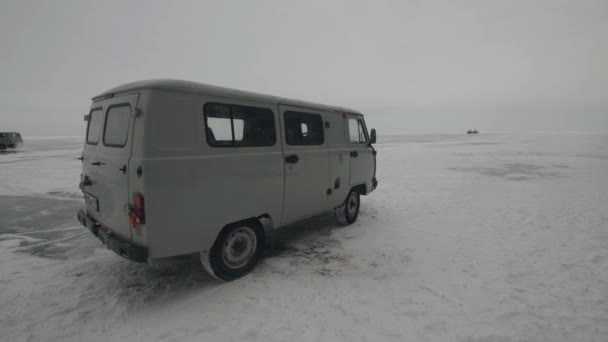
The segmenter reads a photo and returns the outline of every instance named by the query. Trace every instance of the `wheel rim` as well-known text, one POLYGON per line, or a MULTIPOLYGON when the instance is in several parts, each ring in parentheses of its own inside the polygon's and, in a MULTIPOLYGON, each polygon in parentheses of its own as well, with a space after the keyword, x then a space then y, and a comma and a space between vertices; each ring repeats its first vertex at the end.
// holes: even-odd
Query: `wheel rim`
POLYGON ((354 217, 355 213, 356 215, 358 205, 358 201, 357 194, 353 192, 349 197, 347 203, 346 208, 347 206, 347 212, 349 216, 350 217, 354 217))
POLYGON ((237 269, 242 267, 248 263, 255 253, 257 245, 257 238, 255 233, 250 227, 241 227, 231 232, 224 242, 222 254, 224 263, 231 269, 237 269))

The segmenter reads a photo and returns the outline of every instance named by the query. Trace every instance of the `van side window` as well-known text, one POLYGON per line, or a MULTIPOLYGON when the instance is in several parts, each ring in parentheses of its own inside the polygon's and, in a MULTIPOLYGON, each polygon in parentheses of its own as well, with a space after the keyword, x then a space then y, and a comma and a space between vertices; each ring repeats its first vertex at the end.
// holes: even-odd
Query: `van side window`
POLYGON ((96 145, 98 142, 101 134, 103 117, 103 113, 101 108, 96 108, 98 109, 94 109, 90 112, 87 131, 87 137, 86 141, 88 145, 89 144, 96 145))
POLYGON ((322 145, 324 142, 324 127, 322 115, 316 114, 291 111, 287 111, 284 113, 285 121, 285 125, 286 141, 288 145, 322 145))
POLYGON ((232 136, 232 127, 230 109, 231 107, 217 104, 208 104, 205 108, 205 115, 207 143, 211 146, 232 146, 233 139, 232 136))
POLYGON ((362 119, 349 119, 349 131, 350 143, 367 143, 367 135, 366 135, 364 126, 361 120, 362 119))
POLYGON ((274 120, 274 114, 270 109, 264 108, 214 103, 207 103, 204 108, 204 117, 207 143, 211 146, 216 147, 242 147, 271 146, 276 143, 276 130, 274 120))
POLYGON ((103 141, 104 146, 117 147, 125 147, 128 137, 129 124, 131 111, 131 108, 129 104, 118 104, 120 105, 111 106, 108 110, 106 116, 103 141))

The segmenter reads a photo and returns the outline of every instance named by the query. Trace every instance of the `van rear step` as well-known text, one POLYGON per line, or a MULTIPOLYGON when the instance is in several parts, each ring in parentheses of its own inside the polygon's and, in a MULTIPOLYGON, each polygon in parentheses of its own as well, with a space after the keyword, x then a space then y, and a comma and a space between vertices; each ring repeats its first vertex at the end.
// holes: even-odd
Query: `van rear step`
POLYGON ((119 255, 131 261, 144 263, 147 262, 148 250, 146 248, 135 245, 123 240, 99 224, 96 220, 91 217, 82 209, 78 211, 77 218, 80 223, 91 231, 94 235, 100 239, 103 244, 107 246, 107 248, 113 251, 119 255))

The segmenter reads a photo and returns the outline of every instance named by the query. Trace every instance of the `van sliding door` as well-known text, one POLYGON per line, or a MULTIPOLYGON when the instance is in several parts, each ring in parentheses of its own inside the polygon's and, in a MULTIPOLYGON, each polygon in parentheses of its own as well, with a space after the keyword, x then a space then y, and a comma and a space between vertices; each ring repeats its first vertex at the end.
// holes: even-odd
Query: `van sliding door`
POLYGON ((302 108, 279 105, 283 126, 283 142, 285 177, 285 184, 283 214, 281 224, 288 223, 327 210, 328 200, 329 154, 326 146, 325 121, 324 114, 318 111, 302 108))

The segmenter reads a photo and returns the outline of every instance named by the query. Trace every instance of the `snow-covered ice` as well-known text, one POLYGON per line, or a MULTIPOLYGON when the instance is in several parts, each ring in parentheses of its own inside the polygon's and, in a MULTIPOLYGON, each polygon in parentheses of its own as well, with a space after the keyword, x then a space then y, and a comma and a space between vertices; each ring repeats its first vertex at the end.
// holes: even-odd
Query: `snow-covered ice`
POLYGON ((328 214, 276 231, 269 239, 264 259, 250 275, 226 284, 208 277, 194 258, 187 257, 153 265, 132 264, 107 250, 84 228, 80 227, 74 216, 83 201, 78 189, 82 138, 27 139, 22 151, 0 154, 0 341, 491 341, 608 341, 608 133, 538 133, 532 134, 430 135, 384 136, 377 146, 379 189, 363 199, 359 220, 351 226, 339 227, 328 214))

